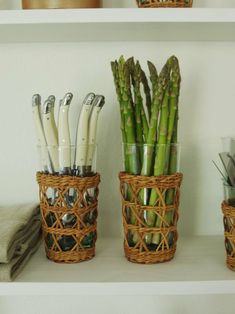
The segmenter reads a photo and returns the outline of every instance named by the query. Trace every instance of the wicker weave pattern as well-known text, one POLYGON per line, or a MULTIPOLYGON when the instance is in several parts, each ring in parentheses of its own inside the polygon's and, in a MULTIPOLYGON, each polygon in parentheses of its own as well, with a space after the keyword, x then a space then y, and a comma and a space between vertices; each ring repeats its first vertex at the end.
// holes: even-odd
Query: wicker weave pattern
POLYGON ((173 258, 176 250, 176 244, 178 236, 177 231, 178 212, 180 192, 180 187, 182 179, 182 174, 178 173, 174 175, 154 177, 140 176, 135 176, 122 172, 119 174, 120 184, 120 188, 122 199, 122 209, 124 233, 124 250, 127 259, 132 262, 148 264, 168 261, 173 258), (143 206, 140 197, 141 190, 146 189, 146 188, 155 189, 158 195, 158 199, 155 206, 143 206), (149 227, 146 223, 145 218, 145 213, 148 211, 153 211, 156 215, 158 222, 158 226, 149 227), (148 245, 145 240, 146 236, 158 234, 160 241, 157 245, 148 245), (174 197, 172 205, 166 205, 165 200, 165 196, 168 190, 174 189, 174 197), (135 223, 131 223, 129 216, 129 212, 132 212, 135 218, 135 223), (166 221, 166 213, 170 214, 172 218, 171 222, 166 221), (131 243, 130 239, 130 235, 134 235, 135 239, 135 243, 131 243), (126 192, 128 188, 128 200, 126 200, 126 192))
POLYGON ((235 271, 235 207, 230 206, 223 202, 222 205, 222 209, 224 216, 224 229, 225 241, 225 245, 227 256, 227 265, 231 270, 235 271))
POLYGON ((191 0, 187 2, 184 0, 167 0, 164 2, 159 1, 161 0, 144 0, 146 1, 137 0, 137 4, 139 7, 148 8, 168 8, 183 8, 192 7, 193 1, 194 0, 191 0))
POLYGON ((56 262, 70 263, 74 263, 90 259, 95 256, 96 228, 96 224, 98 200, 98 187, 100 180, 99 173, 91 177, 58 176, 45 174, 37 172, 37 181, 39 185, 39 192, 43 234, 44 238, 46 255, 50 259, 56 262), (53 200, 48 197, 48 191, 53 189, 55 196, 53 200), (66 216, 72 219, 70 224, 66 225, 63 220, 66 216), (88 197, 91 190, 93 191, 92 198, 88 197), (71 203, 71 190, 74 196, 71 203))

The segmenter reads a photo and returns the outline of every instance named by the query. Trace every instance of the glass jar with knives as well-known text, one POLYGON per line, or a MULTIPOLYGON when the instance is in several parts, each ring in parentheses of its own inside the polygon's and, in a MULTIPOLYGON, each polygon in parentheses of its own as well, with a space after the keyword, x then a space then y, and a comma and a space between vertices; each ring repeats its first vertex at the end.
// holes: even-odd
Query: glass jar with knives
POLYGON ((220 152, 219 155, 221 162, 223 166, 222 171, 214 161, 214 164, 222 176, 223 187, 224 195, 224 199, 221 205, 222 210, 223 214, 224 234, 224 241, 227 258, 226 259, 227 267, 234 271, 235 271, 235 138, 231 137, 223 137, 222 140, 223 148, 223 152, 220 152))
POLYGON ((99 114, 105 102, 104 96, 91 93, 88 94, 83 101, 77 125, 75 145, 71 143, 69 120, 69 111, 73 97, 72 93, 67 93, 60 102, 58 114, 58 122, 56 125, 54 112, 55 102, 55 97, 52 95, 47 98, 42 106, 41 102, 41 98, 39 94, 34 95, 32 101, 33 116, 37 137, 37 144, 40 156, 41 166, 41 171, 37 173, 37 179, 39 186, 40 205, 41 209, 43 231, 46 254, 49 259, 58 262, 74 263, 90 259, 95 256, 96 227, 98 200, 98 186, 100 181, 100 177, 96 170, 96 157, 97 145, 96 141, 97 127, 99 114))

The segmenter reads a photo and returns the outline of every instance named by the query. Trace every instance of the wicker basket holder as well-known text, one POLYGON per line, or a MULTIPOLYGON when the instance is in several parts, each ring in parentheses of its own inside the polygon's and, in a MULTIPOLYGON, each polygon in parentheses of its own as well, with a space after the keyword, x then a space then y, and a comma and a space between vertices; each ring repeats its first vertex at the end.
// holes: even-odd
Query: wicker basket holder
POLYGON ((130 175, 124 172, 119 172, 120 188, 122 199, 122 209, 124 233, 124 249, 126 258, 132 262, 146 264, 165 262, 171 260, 174 256, 176 249, 176 244, 178 236, 177 229, 178 213, 180 193, 180 187, 183 177, 181 173, 171 175, 155 177, 139 176, 130 175), (143 191, 149 191, 155 189, 157 194, 157 201, 155 206, 143 206, 141 201, 140 196, 143 191), (154 225, 150 227, 146 220, 146 216, 149 212, 154 213, 156 219, 154 225), (168 192, 173 194, 171 205, 166 205, 165 198, 168 192), (155 239, 153 242, 148 239, 155 239), (156 236, 159 241, 156 242, 156 236), (126 196, 128 194, 128 201, 126 196))
POLYGON ((37 171, 37 181, 39 185, 39 192, 43 234, 46 254, 49 259, 55 262, 66 263, 76 263, 90 259, 95 256, 95 243, 97 238, 96 223, 97 216, 98 196, 99 191, 98 187, 100 180, 99 174, 89 177, 60 176, 45 174, 37 171))
POLYGON ((141 0, 137 0, 137 3, 138 7, 143 8, 188 8, 192 7, 193 1, 193 0, 186 1, 184 0, 167 0, 163 2, 159 0, 144 0, 146 1, 141 0))
POLYGON ((100 8, 102 5, 102 0, 22 0, 22 8, 25 9, 57 9, 76 8, 100 8))
POLYGON ((229 206, 226 202, 222 202, 222 209, 224 217, 223 222, 224 220, 224 227, 225 245, 227 256, 227 265, 231 270, 235 271, 235 207, 229 206))

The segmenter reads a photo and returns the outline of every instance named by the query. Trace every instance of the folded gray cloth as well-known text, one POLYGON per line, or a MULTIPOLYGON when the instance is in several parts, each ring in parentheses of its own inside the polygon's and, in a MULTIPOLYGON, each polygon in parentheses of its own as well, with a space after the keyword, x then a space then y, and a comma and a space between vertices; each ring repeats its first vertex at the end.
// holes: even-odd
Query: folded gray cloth
POLYGON ((23 254, 17 254, 9 263, 5 264, 0 264, 0 282, 8 282, 14 280, 15 278, 22 270, 33 253, 35 253, 39 246, 41 242, 41 229, 39 229, 29 236, 24 244, 25 248, 23 254))
POLYGON ((32 234, 37 233, 40 228, 41 223, 40 220, 40 210, 38 205, 32 204, 25 204, 21 205, 7 207, 0 207, 0 263, 9 263, 15 255, 23 255, 27 248, 26 244, 28 239, 32 234))

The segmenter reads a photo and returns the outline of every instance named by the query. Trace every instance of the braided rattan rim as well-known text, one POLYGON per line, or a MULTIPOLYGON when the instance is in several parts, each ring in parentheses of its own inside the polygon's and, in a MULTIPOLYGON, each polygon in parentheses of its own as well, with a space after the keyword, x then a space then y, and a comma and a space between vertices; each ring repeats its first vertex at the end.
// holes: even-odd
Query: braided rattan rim
MULTIPOLYGON (((224 215, 224 219, 227 218, 231 218, 235 219, 235 207, 229 205, 224 201, 221 206, 222 207, 222 211, 224 215)), ((227 256, 226 263, 227 261, 227 265, 231 270, 235 271, 235 257, 229 256, 231 255, 226 252, 227 256)), ((226 239, 234 243, 235 245, 235 233, 233 232, 228 232, 225 230, 224 229, 225 242, 226 240, 226 239)))
POLYGON ((184 3, 186 2, 183 0, 175 1, 177 0, 171 0, 163 2, 159 2, 159 0, 146 0, 145 3, 140 3, 140 1, 136 0, 138 7, 143 8, 188 8, 192 7, 193 3, 193 0, 192 0, 188 3, 184 3))
POLYGON ((132 175, 125 172, 121 172, 120 171, 119 176, 120 181, 127 183, 131 183, 135 185, 138 188, 153 188, 157 186, 160 188, 169 188, 180 187, 182 181, 183 175, 182 173, 177 173, 172 175, 152 176, 148 176, 132 175))
POLYGON ((98 203, 98 195, 99 191, 98 187, 100 180, 100 175, 98 174, 89 177, 61 176, 46 174, 39 172, 37 172, 36 176, 39 187, 40 206, 41 210, 43 235, 44 237, 45 249, 47 257, 55 262, 64 263, 76 263, 90 259, 95 256, 95 248, 96 236, 95 236, 92 248, 84 248, 79 241, 85 236, 93 232, 96 235, 97 231, 96 232, 97 227, 96 218, 92 225, 87 226, 83 221, 82 217, 87 214, 96 209, 97 211, 98 203), (78 198, 73 207, 67 207, 64 203, 64 195, 71 187, 77 190, 79 194, 78 198), (76 243, 72 249, 68 251, 63 251, 58 244, 58 237, 70 236, 76 239, 76 243), (76 216, 76 226, 71 228, 63 228, 61 222, 61 217, 66 213, 68 213, 76 216), (81 207, 80 205, 84 194, 91 188, 96 188, 96 198, 92 204, 87 204, 81 207), (49 187, 58 190, 58 199, 53 205, 49 205, 46 196, 46 192, 49 187), (56 219, 55 223, 49 227, 46 221, 47 213, 52 213, 55 215, 56 219), (46 238, 48 234, 52 235, 53 240, 55 244, 50 249, 46 244, 46 238))
POLYGON ((68 186, 72 188, 72 187, 87 188, 91 188, 98 185, 100 181, 100 176, 98 173, 93 176, 85 177, 81 177, 64 175, 56 176, 58 175, 45 174, 41 172, 37 172, 36 176, 38 184, 45 185, 49 186, 53 188, 61 188, 66 187, 68 186))
MULTIPOLYGON (((120 185, 120 189, 122 197, 122 210, 124 234, 124 250, 126 258, 130 261, 136 263, 149 264, 165 262, 170 260, 174 257, 176 249, 176 244, 178 236, 176 225, 178 218, 178 208, 179 204, 180 188, 183 176, 180 172, 173 175, 155 177, 155 176, 150 177, 144 176, 135 176, 124 172, 119 172, 120 185), (136 196, 141 189, 146 188, 156 188, 156 186, 159 190, 164 189, 169 189, 173 188, 176 189, 176 195, 174 205, 156 206, 153 208, 162 215, 161 213, 169 211, 175 210, 175 223, 173 226, 162 228, 143 226, 144 224, 137 213, 137 220, 139 220, 139 225, 132 225, 127 222, 125 211, 126 207, 134 207, 136 212, 140 214, 144 211, 154 209, 150 206, 144 206, 140 204, 136 196), (149 233, 161 232, 162 236, 171 232, 174 234, 174 244, 170 247, 166 247, 165 249, 156 251, 149 251, 145 244, 140 239, 141 244, 134 247, 130 246, 127 239, 127 235, 129 231, 138 233, 138 235, 143 235, 149 233), (131 201, 125 201, 123 185, 128 184, 135 195, 131 201), (145 251, 142 251, 143 247, 145 251)), ((139 240, 142 236, 138 236, 139 240)))

